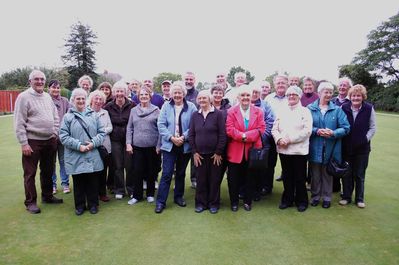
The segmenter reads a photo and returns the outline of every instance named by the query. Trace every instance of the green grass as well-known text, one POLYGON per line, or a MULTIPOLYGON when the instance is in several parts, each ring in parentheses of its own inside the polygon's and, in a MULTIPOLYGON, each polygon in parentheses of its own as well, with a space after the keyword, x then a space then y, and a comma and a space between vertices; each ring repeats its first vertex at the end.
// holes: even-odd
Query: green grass
MULTIPOLYGON (((399 143, 396 138, 399 132, 399 116, 377 115, 378 130, 372 144, 372 152, 366 178, 366 188, 365 195, 367 206, 363 211, 352 205, 343 208, 337 204, 338 197, 335 193, 332 207, 328 210, 310 207, 305 213, 298 213, 295 208, 282 211, 277 208, 283 184, 276 182, 273 194, 254 204, 252 212, 245 212, 242 208, 236 213, 230 212, 226 180, 222 184, 222 207, 218 214, 212 216, 208 211, 198 215, 194 211, 194 191, 187 186, 185 196, 189 206, 180 209, 169 200, 166 210, 160 215, 153 214, 154 206, 143 202, 133 206, 127 206, 127 199, 101 204, 100 211, 96 216, 86 213, 80 217, 74 216, 73 194, 58 195, 64 199, 63 205, 40 205, 43 213, 33 216, 25 210, 20 148, 16 141, 12 127, 12 117, 0 117, 0 264, 205 264, 399 264, 399 176, 397 172, 399 143)), ((40 193, 40 186, 37 180, 37 188, 40 193)))

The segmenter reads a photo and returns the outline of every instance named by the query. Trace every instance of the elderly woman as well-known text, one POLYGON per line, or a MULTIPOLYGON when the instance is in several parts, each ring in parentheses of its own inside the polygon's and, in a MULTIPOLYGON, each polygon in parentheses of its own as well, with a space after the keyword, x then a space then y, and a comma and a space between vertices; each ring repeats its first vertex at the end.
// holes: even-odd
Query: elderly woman
POLYGON ((193 113, 198 111, 194 104, 185 100, 185 97, 187 92, 184 83, 178 81, 173 83, 171 87, 171 91, 172 99, 163 105, 160 114, 157 125, 161 139, 161 144, 160 148, 162 153, 162 174, 157 195, 155 213, 161 213, 165 208, 174 169, 176 167, 174 195, 174 202, 181 207, 185 207, 186 203, 184 199, 185 174, 186 168, 191 156, 191 148, 188 142, 188 136, 191 117, 193 113))
POLYGON ((346 205, 352 201, 352 193, 355 188, 355 202, 358 208, 365 208, 364 197, 364 184, 366 171, 368 164, 370 149, 370 142, 376 131, 375 112, 373 106, 369 103, 364 101, 367 99, 367 93, 366 88, 362 85, 356 85, 349 89, 348 95, 351 102, 343 104, 341 109, 346 113, 351 129, 350 134, 343 138, 343 155, 346 161, 348 161, 351 166, 351 173, 343 177, 343 199, 338 203, 341 205, 346 205))
POLYGON ((297 86, 291 86, 286 90, 286 95, 288 99, 288 106, 282 109, 278 114, 273 125, 272 134, 274 138, 281 161, 282 167, 285 174, 283 180, 284 189, 279 207, 281 210, 293 206, 294 202, 299 212, 303 212, 307 209, 308 203, 308 199, 305 182, 306 178, 306 167, 307 157, 309 150, 309 140, 312 130, 312 117, 309 110, 301 105, 300 100, 302 93, 301 89, 297 86))
POLYGON ((60 130, 60 139, 65 148, 64 159, 65 157, 65 167, 67 174, 71 174, 73 178, 73 188, 75 204, 75 211, 76 215, 82 215, 87 207, 92 215, 98 213, 98 182, 100 173, 103 169, 103 163, 97 149, 103 142, 105 136, 105 132, 99 118, 94 111, 86 106, 86 100, 87 94, 85 90, 78 88, 73 91, 70 99, 73 106, 64 117, 60 130))
POLYGON ((133 195, 133 166, 132 155, 127 152, 125 147, 126 145, 126 129, 130 114, 131 109, 137 105, 129 100, 127 99, 127 84, 121 81, 118 81, 113 85, 112 92, 114 99, 103 108, 108 111, 111 121, 113 127, 113 131, 110 135, 111 143, 111 152, 112 162, 114 166, 114 186, 115 198, 120 201, 125 195, 125 186, 129 196, 133 195), (125 168, 126 170, 126 185, 125 182, 125 168))
POLYGON ((195 212, 200 213, 207 209, 213 214, 217 213, 220 206, 220 182, 222 167, 222 155, 224 151, 226 143, 225 120, 223 113, 211 105, 212 97, 208 90, 201 90, 197 96, 197 103, 200 109, 192 115, 190 124, 189 137, 190 146, 192 147, 193 161, 197 171, 197 183, 195 199, 195 212))
POLYGON ((86 91, 87 95, 89 95, 90 91, 93 86, 93 81, 91 77, 87 75, 83 75, 83 76, 79 78, 78 82, 78 86, 86 91))
POLYGON ((157 120, 160 112, 158 108, 150 103, 151 97, 151 91, 148 87, 144 86, 137 92, 140 103, 131 110, 126 132, 126 149, 128 153, 135 155, 134 162, 135 173, 134 175, 133 198, 127 202, 130 206, 143 199, 143 180, 145 176, 147 181, 146 197, 148 202, 150 203, 154 202, 155 184, 155 179, 158 172, 157 153, 156 149, 159 136, 157 124, 157 120))
POLYGON ((331 204, 332 194, 333 177, 326 172, 326 166, 331 156, 341 163, 341 138, 349 133, 350 127, 346 116, 342 109, 335 105, 331 100, 334 88, 332 84, 328 82, 323 82, 318 86, 319 99, 310 105, 308 107, 312 114, 313 122, 312 134, 310 140, 310 145, 309 158, 312 178, 311 187, 311 206, 317 206, 322 198, 323 200, 322 208, 329 208, 331 204))
POLYGON ((252 147, 258 148, 262 147, 261 135, 265 132, 265 124, 263 112, 261 109, 251 104, 252 91, 248 85, 243 85, 237 88, 238 102, 240 103, 229 109, 226 122, 226 130, 228 138, 227 150, 228 168, 228 183, 231 206, 232 211, 238 211, 240 181, 242 177, 245 184, 244 209, 250 211, 252 207, 252 200, 254 193, 257 174, 252 169, 248 167, 248 150, 252 147))
POLYGON ((303 94, 300 99, 302 106, 306 107, 310 104, 312 103, 319 98, 318 94, 315 91, 315 82, 312 78, 308 77, 305 77, 304 76, 302 90, 303 88, 303 94))
POLYGON ((109 135, 112 131, 112 124, 108 112, 102 108, 104 105, 106 98, 105 94, 101 90, 96 90, 91 92, 88 99, 89 104, 92 110, 94 110, 103 126, 104 130, 106 134, 102 145, 105 147, 108 152, 108 156, 105 161, 103 161, 104 165, 104 169, 101 173, 99 180, 99 197, 101 201, 106 202, 110 200, 106 193, 106 185, 107 171, 109 168, 109 162, 111 159, 111 144, 109 135))
POLYGON ((112 93, 112 85, 108 82, 101 82, 97 89, 98 90, 102 91, 105 95, 106 97, 105 104, 107 104, 113 100, 112 93))

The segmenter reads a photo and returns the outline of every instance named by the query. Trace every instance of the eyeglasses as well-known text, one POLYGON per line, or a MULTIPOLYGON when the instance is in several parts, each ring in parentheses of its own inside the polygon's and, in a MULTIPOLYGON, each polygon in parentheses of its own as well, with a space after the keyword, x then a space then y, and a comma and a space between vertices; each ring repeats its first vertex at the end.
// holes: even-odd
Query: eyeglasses
POLYGON ((35 81, 44 81, 47 79, 43 78, 36 77, 32 79, 35 81))
POLYGON ((300 95, 294 94, 288 94, 285 96, 290 97, 298 96, 300 95))

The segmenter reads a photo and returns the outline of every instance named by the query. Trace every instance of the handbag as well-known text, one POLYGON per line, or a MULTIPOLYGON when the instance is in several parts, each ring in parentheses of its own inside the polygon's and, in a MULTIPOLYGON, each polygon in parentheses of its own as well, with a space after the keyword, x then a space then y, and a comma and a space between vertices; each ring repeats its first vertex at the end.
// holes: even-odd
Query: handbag
MULTIPOLYGON (((269 153, 270 147, 262 144, 262 148, 255 148, 253 143, 251 148, 249 149, 248 160, 248 166, 250 169, 261 170, 266 170, 268 167, 269 153)), ((258 131, 261 138, 262 136, 259 130, 258 131)))
POLYGON ((332 176, 336 179, 340 179, 342 178, 349 173, 351 169, 350 164, 346 161, 342 161, 342 163, 339 163, 335 158, 334 160, 333 155, 335 147, 337 140, 335 140, 333 148, 328 162, 326 168, 327 173, 332 176))
MULTIPOLYGON (((106 148, 102 145, 98 147, 97 148, 97 149, 99 152, 101 158, 103 162, 105 162, 108 156, 108 152, 106 148)), ((85 126, 82 123, 81 117, 80 119, 78 116, 77 120, 80 124, 87 135, 91 140, 92 138, 85 126)))

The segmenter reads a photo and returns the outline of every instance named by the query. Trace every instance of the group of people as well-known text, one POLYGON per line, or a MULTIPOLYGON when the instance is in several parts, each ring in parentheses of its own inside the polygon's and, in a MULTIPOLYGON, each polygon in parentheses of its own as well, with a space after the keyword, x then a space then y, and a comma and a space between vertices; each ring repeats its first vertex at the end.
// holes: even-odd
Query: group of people
POLYGON ((276 162, 279 155, 282 170, 281 175, 284 188, 279 208, 284 209, 295 206, 299 212, 305 211, 309 205, 316 206, 322 201, 322 208, 330 208, 334 183, 325 166, 331 158, 348 161, 352 171, 342 179, 341 205, 352 203, 352 194, 355 189, 355 203, 360 208, 364 208, 364 183, 370 148, 370 142, 376 130, 374 110, 372 104, 366 102, 367 96, 366 88, 361 85, 353 85, 347 77, 339 80, 339 95, 333 99, 334 86, 328 82, 321 82, 316 86, 316 81, 308 77, 303 78, 278 75, 273 79, 274 93, 270 83, 266 81, 247 83, 246 74, 239 72, 234 75, 235 87, 229 86, 223 73, 218 74, 210 89, 197 91, 195 87, 195 75, 191 72, 185 73, 183 82, 164 80, 161 85, 162 95, 155 93, 152 80, 124 82, 119 81, 112 85, 105 81, 92 92, 93 80, 88 76, 82 76, 77 83, 79 87, 73 90, 69 101, 60 95, 60 83, 56 80, 49 80, 48 93, 44 92, 46 77, 41 71, 33 70, 29 77, 30 88, 20 94, 17 99, 14 116, 15 131, 22 148, 26 209, 31 213, 39 213, 35 183, 35 176, 39 162, 43 203, 63 203, 62 199, 55 197, 57 190, 55 167, 57 151, 59 160, 61 185, 64 193, 70 193, 69 174, 73 179, 73 190, 76 215, 82 215, 86 210, 95 215, 98 211, 99 201, 108 202, 107 189, 119 200, 126 196, 131 206, 145 199, 150 203, 155 203, 155 213, 162 213, 166 207, 171 184, 174 176, 174 203, 181 207, 187 206, 184 198, 186 169, 191 159, 190 173, 191 185, 195 190, 195 212, 200 213, 206 210, 215 215, 220 207, 220 188, 225 172, 227 177, 231 211, 238 211, 241 198, 245 211, 251 211, 253 202, 272 192, 276 162), (265 147, 269 150, 268 168, 262 171, 249 167, 249 149, 265 147), (310 201, 306 184, 310 185, 310 201))

